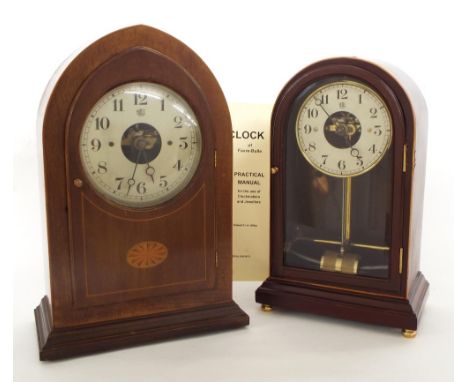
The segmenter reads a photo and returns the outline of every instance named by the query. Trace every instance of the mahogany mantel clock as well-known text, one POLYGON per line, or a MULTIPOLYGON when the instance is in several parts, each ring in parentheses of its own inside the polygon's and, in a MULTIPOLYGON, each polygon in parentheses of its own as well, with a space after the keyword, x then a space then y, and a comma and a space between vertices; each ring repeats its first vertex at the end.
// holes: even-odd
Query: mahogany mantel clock
POLYGON ((354 58, 337 58, 318 62, 304 69, 289 81, 277 98, 272 117, 271 258, 270 276, 256 292, 256 300, 267 310, 276 307, 293 309, 400 328, 407 337, 414 337, 429 285, 419 270, 419 260, 426 145, 426 112, 424 100, 415 85, 401 73, 391 72, 375 64, 354 58))
POLYGON ((232 171, 231 124, 226 101, 216 80, 206 65, 192 50, 171 36, 146 26, 135 26, 115 32, 97 41, 76 56, 58 76, 45 96, 42 125, 42 135, 49 258, 50 290, 35 311, 41 359, 54 359, 146 342, 184 334, 248 325, 248 317, 232 300, 231 175, 232 171))

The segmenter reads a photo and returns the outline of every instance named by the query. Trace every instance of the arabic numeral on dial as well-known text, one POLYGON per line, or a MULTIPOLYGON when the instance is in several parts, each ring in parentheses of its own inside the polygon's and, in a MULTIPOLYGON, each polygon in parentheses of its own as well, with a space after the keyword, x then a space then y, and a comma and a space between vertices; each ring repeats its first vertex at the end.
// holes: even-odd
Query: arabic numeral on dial
POLYGON ((323 160, 322 161, 322 165, 326 165, 327 160, 328 156, 328 154, 324 154, 321 156, 323 160))
POLYGON ((121 190, 123 179, 124 181, 124 177, 117 177, 118 178, 115 178, 116 183, 117 181, 117 190, 121 190))
POLYGON ((93 138, 90 142, 91 146, 91 150, 95 152, 99 151, 101 147, 101 143, 99 139, 95 138, 93 138))
POLYGON ((182 117, 177 115, 177 116, 174 117, 173 120, 175 124, 174 128, 182 128, 182 121, 183 121, 182 117))
POLYGON ((315 104, 318 106, 329 103, 329 98, 328 94, 321 94, 319 98, 315 98, 315 104))
POLYGON ((369 109, 370 114, 370 118, 377 118, 377 114, 378 112, 377 108, 373 107, 369 109))
POLYGON ((188 146, 187 138, 189 137, 180 137, 179 149, 180 147, 183 150, 187 149, 189 145, 188 146))
POLYGON ((136 187, 137 192, 140 194, 145 194, 147 191, 145 182, 139 182, 136 187))
POLYGON ((318 109, 314 108, 308 108, 307 110, 307 114, 308 118, 317 118, 318 114, 318 109))
POLYGON ((123 99, 114 99, 113 102, 113 111, 123 111, 123 99))
POLYGON ((147 100, 147 96, 146 95, 138 94, 134 94, 134 105, 140 106, 142 105, 146 105, 148 104, 147 100))
POLYGON ((338 89, 337 92, 337 99, 348 99, 348 90, 343 88, 344 89, 338 89))
POLYGON ((160 177, 159 187, 163 188, 168 186, 168 182, 165 178, 167 177, 163 175, 161 176, 160 177))
POLYGON ((110 122, 109 118, 105 117, 98 117, 95 119, 96 129, 97 130, 107 130, 110 126, 110 122))
POLYGON ((310 143, 308 145, 308 150, 311 151, 316 151, 316 143, 314 142, 310 143))
POLYGON ((308 124, 304 125, 304 133, 306 134, 310 134, 312 131, 312 126, 308 124))
POLYGON ((180 171, 180 170, 182 166, 181 165, 181 161, 180 159, 178 160, 177 161, 174 166, 171 167, 178 170, 176 171, 180 171))
POLYGON ((374 127, 373 134, 379 136, 383 135, 382 134, 382 126, 380 125, 375 125, 374 127))
POLYGON ((344 160, 339 160, 337 164, 337 165, 340 170, 344 170, 346 168, 346 164, 344 160))
POLYGON ((98 166, 97 171, 99 174, 103 174, 107 173, 107 162, 105 161, 100 161, 99 163, 98 161, 98 166))
POLYGON ((373 145, 369 147, 368 151, 374 154, 375 154, 376 150, 376 147, 374 143, 373 145))
POLYGON ((161 101, 161 111, 165 111, 165 101, 163 98, 161 101))

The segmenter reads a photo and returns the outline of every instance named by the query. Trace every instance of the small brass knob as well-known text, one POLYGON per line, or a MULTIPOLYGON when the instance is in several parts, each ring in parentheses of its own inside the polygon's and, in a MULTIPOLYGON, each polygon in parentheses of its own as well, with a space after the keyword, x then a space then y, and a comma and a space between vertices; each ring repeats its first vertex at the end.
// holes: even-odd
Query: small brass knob
POLYGON ((83 181, 81 179, 77 178, 75 178, 73 182, 74 186, 78 188, 81 188, 83 185, 83 181))
POLYGON ((275 166, 271 168, 271 174, 273 174, 273 175, 278 173, 279 172, 279 168, 275 166))

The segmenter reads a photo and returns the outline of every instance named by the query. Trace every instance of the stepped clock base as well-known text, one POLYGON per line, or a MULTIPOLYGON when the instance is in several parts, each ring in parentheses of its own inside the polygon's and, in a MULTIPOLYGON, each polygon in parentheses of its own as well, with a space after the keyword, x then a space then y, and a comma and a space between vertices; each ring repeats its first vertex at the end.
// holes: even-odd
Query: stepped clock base
POLYGON ((279 308, 289 309, 347 319, 367 323, 399 328, 403 329, 402 334, 407 338, 415 337, 418 324, 427 295, 429 284, 421 272, 419 272, 407 299, 403 298, 383 296, 358 294, 350 291, 345 293, 309 284, 301 284, 285 280, 270 277, 256 290, 256 302, 261 303, 262 307, 269 306, 269 310, 279 308))
POLYGON ((88 326, 74 327, 55 329, 52 324, 51 307, 46 295, 34 311, 39 345, 39 354, 40 360, 53 360, 103 351, 163 340, 174 337, 211 331, 241 327, 249 324, 249 317, 233 302, 212 306, 207 306, 183 312, 174 312, 140 318, 133 318, 116 322, 109 322, 88 326))

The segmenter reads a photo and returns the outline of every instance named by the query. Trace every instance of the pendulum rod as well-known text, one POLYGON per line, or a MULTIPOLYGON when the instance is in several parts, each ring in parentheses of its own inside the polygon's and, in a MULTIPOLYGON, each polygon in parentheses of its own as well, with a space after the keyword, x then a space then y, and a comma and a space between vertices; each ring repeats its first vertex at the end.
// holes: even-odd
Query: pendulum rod
POLYGON ((362 243, 358 243, 350 242, 351 226, 351 209, 352 187, 352 177, 347 177, 342 179, 342 219, 341 240, 312 239, 314 242, 324 244, 340 245, 340 253, 344 254, 346 248, 355 247, 384 251, 389 251, 391 247, 362 243))
POLYGON ((350 241, 351 221, 351 203, 352 181, 352 177, 347 177, 342 179, 342 223, 341 242, 340 253, 343 254, 345 253, 345 248, 348 247, 350 241))

